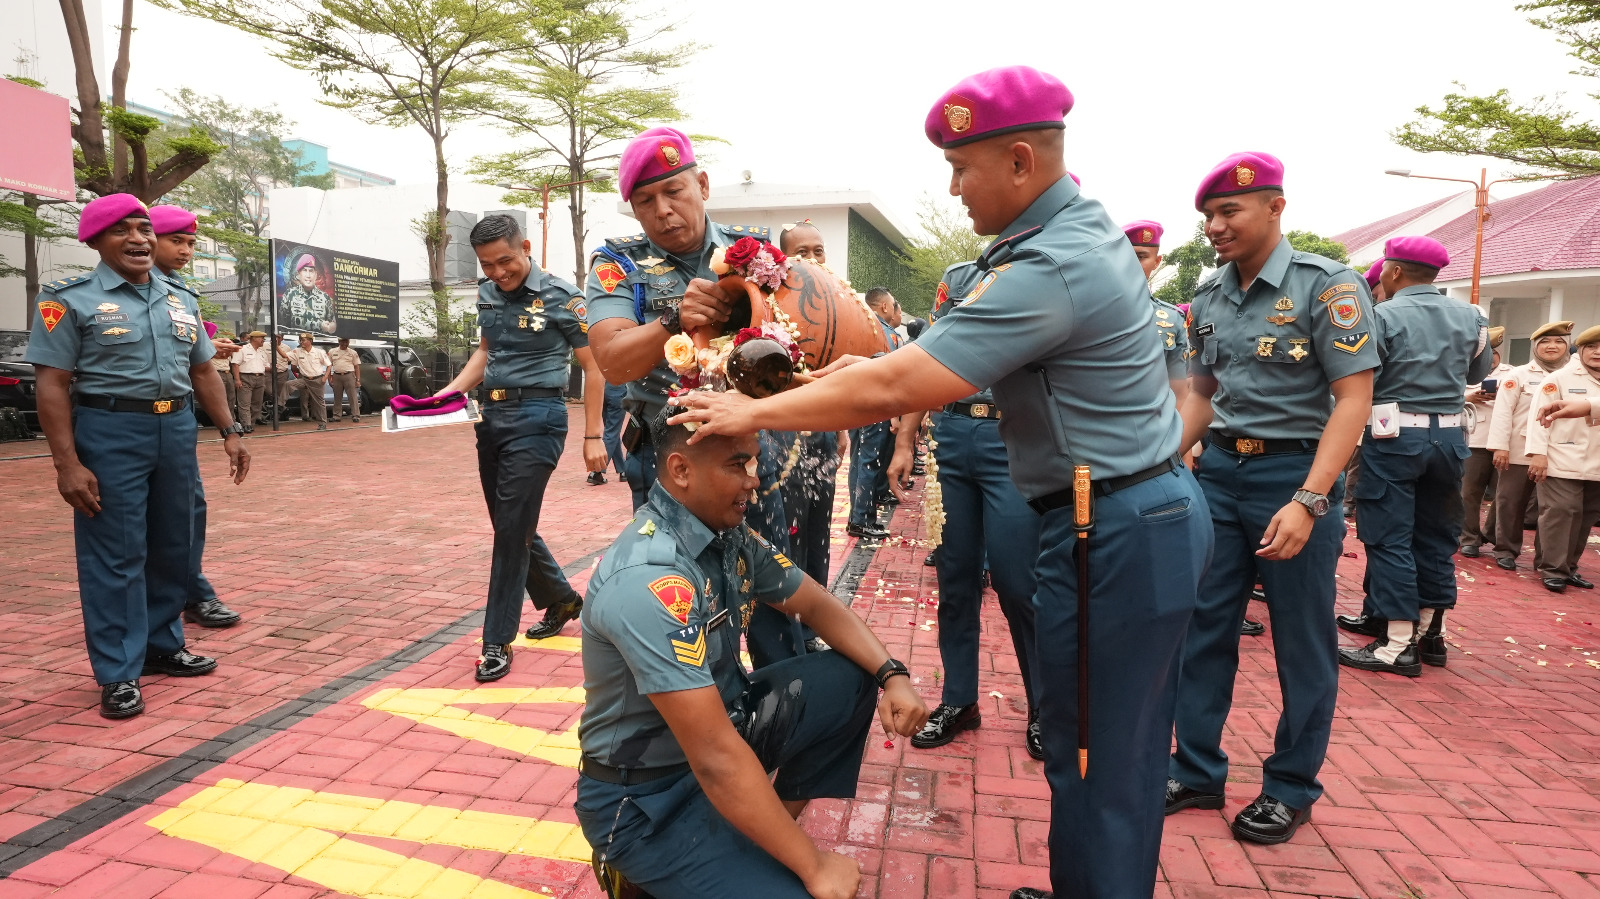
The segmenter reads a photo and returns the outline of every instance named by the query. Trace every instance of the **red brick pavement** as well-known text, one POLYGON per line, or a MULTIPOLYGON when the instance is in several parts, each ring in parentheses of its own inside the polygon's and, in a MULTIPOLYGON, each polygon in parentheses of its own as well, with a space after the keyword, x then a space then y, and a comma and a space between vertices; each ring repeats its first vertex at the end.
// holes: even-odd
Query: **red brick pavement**
MULTIPOLYGON (((575 847, 551 850, 567 831, 574 775, 561 752, 578 709, 534 688, 563 690, 582 683, 575 652, 547 647, 521 651, 507 686, 529 697, 488 696, 466 709, 408 707, 393 698, 472 690, 473 628, 450 626, 481 603, 488 537, 465 428, 401 436, 364 431, 252 441, 260 478, 240 490, 214 484, 209 573, 250 618, 241 629, 189 633, 230 667, 200 686, 156 679, 149 715, 116 725, 97 718, 78 628, 69 527, 43 461, 0 463, 0 491, 21 501, 17 556, 0 575, 7 594, 0 655, 0 836, 44 839, 64 809, 87 821, 47 845, 73 841, 0 884, 0 895, 190 896, 465 895, 463 876, 487 895, 595 895, 575 847), (313 851, 262 856, 263 820, 275 816, 321 836, 313 851), (274 794, 250 812, 225 797, 241 783, 274 794), (310 499, 304 527, 286 528, 283 510, 310 499), (211 749, 208 759, 174 770, 171 755, 211 749), (508 732, 547 734, 541 749, 501 738, 508 732), (391 802, 361 822, 338 809, 391 802), (373 823, 400 808, 412 831, 373 823), (300 803, 293 811, 261 811, 286 797, 300 803), (198 810, 233 809, 234 817, 201 818, 198 810)), ((1548 595, 1529 574, 1508 575, 1481 561, 1461 560, 1462 609, 1453 617, 1451 666, 1415 680, 1346 672, 1316 820, 1283 847, 1243 846, 1228 834, 1224 812, 1187 811, 1167 821, 1158 895, 1181 897, 1300 895, 1418 899, 1554 896, 1600 898, 1600 714, 1595 693, 1600 605, 1589 592, 1548 595)), ((859 858, 867 875, 860 896, 999 897, 1018 884, 1046 885, 1048 799, 1038 765, 1023 752, 1020 680, 992 598, 983 614, 984 727, 933 753, 872 737, 857 799, 815 803, 804 823, 819 840, 859 858)), ((895 516, 896 538, 875 554, 854 602, 934 699, 939 672, 931 569, 923 568, 918 509, 909 505, 895 516)), ((1225 747, 1236 763, 1226 816, 1254 798, 1278 703, 1270 636, 1246 640, 1225 747)), ((563 563, 581 559, 608 541, 629 513, 623 487, 586 488, 570 460, 554 481, 544 532, 563 563)), ((1361 560, 1345 559, 1340 604, 1358 606, 1361 560)))

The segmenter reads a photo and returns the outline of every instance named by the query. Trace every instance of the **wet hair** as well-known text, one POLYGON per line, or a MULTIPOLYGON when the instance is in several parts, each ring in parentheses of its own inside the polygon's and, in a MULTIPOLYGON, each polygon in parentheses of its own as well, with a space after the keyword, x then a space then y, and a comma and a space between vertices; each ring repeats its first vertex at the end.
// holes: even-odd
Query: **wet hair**
POLYGON ((658 462, 664 462, 667 455, 684 447, 692 433, 686 426, 668 424, 668 419, 686 410, 668 403, 660 413, 652 417, 647 424, 658 462))
POLYGON ((865 295, 865 300, 869 306, 876 306, 892 295, 887 287, 880 286, 869 289, 865 295))
POLYGON ((930 324, 927 321, 918 317, 909 317, 905 323, 910 338, 914 340, 921 336, 930 324))
POLYGON ((515 219, 505 214, 493 214, 485 217, 472 227, 469 236, 469 243, 475 247, 487 245, 500 240, 504 240, 513 247, 517 246, 523 239, 522 231, 515 219))

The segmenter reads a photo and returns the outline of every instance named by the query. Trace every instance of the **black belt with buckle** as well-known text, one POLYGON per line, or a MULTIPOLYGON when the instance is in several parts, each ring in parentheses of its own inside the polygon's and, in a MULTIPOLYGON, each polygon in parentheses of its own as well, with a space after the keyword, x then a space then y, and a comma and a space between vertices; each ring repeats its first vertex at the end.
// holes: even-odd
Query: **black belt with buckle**
MULTIPOLYGON (((1144 470, 1130 475, 1092 482, 1092 489, 1096 495, 1106 496, 1178 469, 1182 464, 1175 456, 1144 470)), ((1048 512, 1063 508, 1068 508, 1074 506, 1074 492, 1072 488, 1067 488, 1027 502, 1036 513, 1043 515, 1048 512)))
POLYGON ((563 396, 564 392, 563 388, 541 388, 526 387, 522 388, 479 388, 479 402, 493 402, 514 401, 538 398, 550 398, 563 396))
POLYGON ((75 400, 76 404, 84 407, 116 412, 135 412, 160 415, 178 411, 188 407, 190 395, 169 399, 143 400, 134 400, 101 395, 91 395, 79 394, 75 400))
POLYGON ((618 768, 600 763, 587 757, 581 757, 579 767, 580 773, 595 780, 611 784, 624 786, 641 784, 664 778, 688 773, 691 769, 688 763, 652 768, 618 768))
POLYGON ((1211 440, 1211 445, 1233 454, 1248 456, 1312 452, 1316 451, 1319 441, 1315 439, 1264 439, 1240 437, 1230 435, 1214 434, 1211 440))
POLYGON ((1003 416, 998 407, 991 403, 978 403, 956 402, 944 406, 944 412, 985 420, 998 420, 1003 416))

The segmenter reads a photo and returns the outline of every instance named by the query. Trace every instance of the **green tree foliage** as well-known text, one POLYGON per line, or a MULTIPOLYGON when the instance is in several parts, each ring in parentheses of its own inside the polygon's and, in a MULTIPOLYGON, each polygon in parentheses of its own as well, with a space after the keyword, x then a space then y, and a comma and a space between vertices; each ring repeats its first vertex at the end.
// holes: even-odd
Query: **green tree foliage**
MULTIPOLYGON (((1530 101, 1517 101, 1504 89, 1487 96, 1469 95, 1463 90, 1445 95, 1442 107, 1419 106, 1417 119, 1391 133, 1398 144, 1417 151, 1493 157, 1524 168, 1526 174, 1541 172, 1582 176, 1600 173, 1600 126, 1561 105, 1557 99, 1538 95, 1530 101)), ((1555 34, 1581 64, 1572 74, 1600 78, 1600 3, 1595 0, 1536 0, 1519 4, 1516 9, 1536 14, 1530 22, 1555 34)))
MULTIPOLYGON (((678 88, 664 79, 687 61, 697 47, 691 43, 660 46, 676 26, 639 11, 637 0, 518 0, 529 29, 520 51, 498 56, 492 69, 492 90, 479 94, 487 102, 477 111, 501 124, 508 133, 526 141, 514 151, 475 158, 468 172, 491 182, 533 188, 552 186, 551 194, 570 200, 575 273, 580 281, 584 275, 586 254, 585 201, 587 190, 610 191, 622 145, 645 125, 682 120, 678 88), (592 184, 557 188, 553 186, 588 181, 592 184)), ((535 205, 526 192, 506 197, 509 204, 535 205)))
POLYGON ((1313 232, 1304 230, 1293 230, 1284 235, 1294 249, 1326 257, 1335 261, 1348 264, 1349 260, 1348 252, 1343 244, 1323 237, 1313 232))
POLYGON ((931 311, 937 288, 946 269, 951 265, 976 259, 993 239, 973 233, 970 219, 956 206, 924 197, 919 205, 918 220, 923 236, 909 240, 906 251, 909 289, 906 296, 895 295, 905 310, 924 317, 931 311))
POLYGON ((1191 302, 1197 286, 1205 270, 1217 267, 1217 255, 1204 233, 1203 222, 1197 224, 1193 235, 1188 241, 1171 249, 1164 254, 1162 267, 1155 272, 1157 281, 1170 270, 1161 286, 1153 292, 1157 298, 1174 305, 1191 302))

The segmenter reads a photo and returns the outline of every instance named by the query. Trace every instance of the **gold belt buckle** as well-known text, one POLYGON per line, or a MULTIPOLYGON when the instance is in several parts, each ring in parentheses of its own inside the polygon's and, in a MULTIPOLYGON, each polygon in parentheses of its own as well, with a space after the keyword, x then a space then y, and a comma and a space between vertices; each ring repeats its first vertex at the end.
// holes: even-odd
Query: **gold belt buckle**
POLYGON ((1240 454, 1249 455, 1256 455, 1265 453, 1265 440, 1246 438, 1238 438, 1236 441, 1236 452, 1240 454))
POLYGON ((489 394, 491 401, 501 401, 506 398, 507 392, 505 389, 492 389, 489 394))
POLYGON ((154 414, 165 414, 171 411, 173 404, 173 400, 157 400, 152 402, 152 410, 154 414))
POLYGON ((970 413, 972 417, 979 418, 989 418, 990 406, 987 404, 978 403, 970 405, 970 413))

